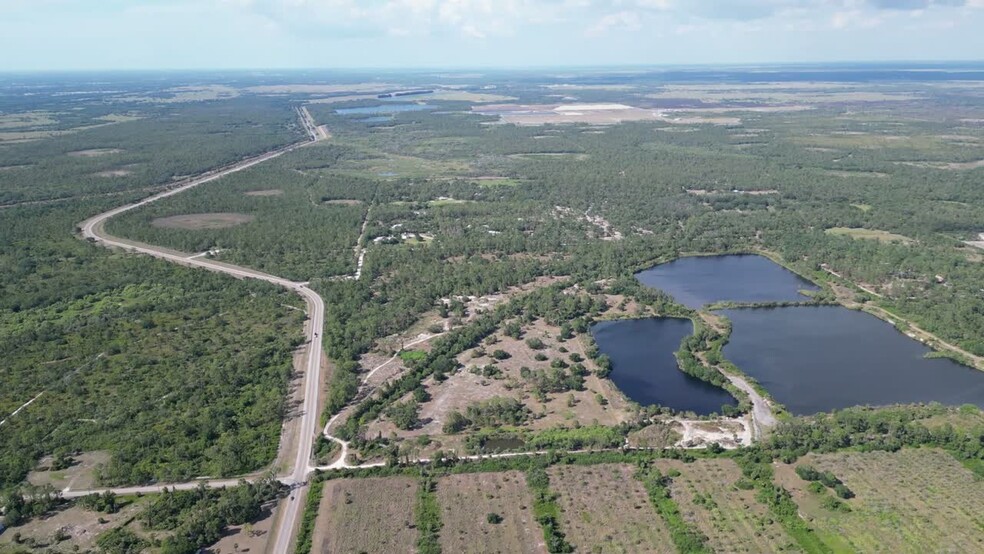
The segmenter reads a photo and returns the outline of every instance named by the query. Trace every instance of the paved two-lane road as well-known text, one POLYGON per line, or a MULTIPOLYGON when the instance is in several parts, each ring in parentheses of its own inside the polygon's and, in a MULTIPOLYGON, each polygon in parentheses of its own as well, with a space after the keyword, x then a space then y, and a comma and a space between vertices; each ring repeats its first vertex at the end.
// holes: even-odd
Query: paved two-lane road
MULTIPOLYGON (((298 488, 281 503, 274 532, 275 541, 271 550, 277 554, 287 554, 291 548, 293 533, 300 516, 306 491, 305 481, 310 470, 310 461, 318 432, 319 414, 318 398, 321 381, 322 337, 325 309, 322 298, 304 284, 254 270, 208 259, 207 257, 177 252, 167 249, 114 237, 105 232, 104 223, 113 217, 273 159, 302 146, 326 138, 328 133, 316 126, 305 108, 298 111, 303 125, 311 137, 310 141, 289 146, 242 161, 222 169, 209 172, 186 181, 172 189, 94 216, 78 225, 84 238, 104 245, 159 258, 183 265, 203 268, 241 278, 258 279, 296 291, 305 300, 309 321, 306 332, 308 346, 307 363, 304 380, 303 410, 293 468, 288 475, 280 476, 281 482, 298 488)), ((130 494, 159 492, 165 488, 184 490, 196 488, 203 481, 192 481, 186 483, 110 489, 119 494, 130 494)), ((240 481, 234 479, 207 481, 210 487, 234 486, 240 481)), ((65 491, 62 496, 70 498, 102 491, 88 490, 84 491, 65 491)))

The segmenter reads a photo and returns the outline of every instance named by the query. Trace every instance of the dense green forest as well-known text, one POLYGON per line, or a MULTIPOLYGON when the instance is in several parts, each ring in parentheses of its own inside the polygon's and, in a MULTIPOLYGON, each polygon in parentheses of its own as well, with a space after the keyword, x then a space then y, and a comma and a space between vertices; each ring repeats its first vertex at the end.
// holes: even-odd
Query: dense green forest
MULTIPOLYGON (((3 418, 34 397, 36 402, 0 427, 0 490, 18 485, 42 455, 56 454, 65 459, 80 451, 106 450, 110 461, 95 473, 100 483, 116 484, 185 479, 202 475, 236 475, 266 467, 276 456, 293 351, 301 336, 300 300, 273 285, 243 281, 93 246, 73 236, 77 222, 145 193, 124 189, 154 184, 150 178, 113 185, 124 194, 62 203, 17 206, 0 210, 0 347, 5 362, 0 367, 0 412, 3 418)), ((212 137, 224 125, 242 124, 242 113, 233 105, 218 108, 213 119, 207 105, 176 109, 173 118, 201 121, 184 128, 179 122, 146 143, 144 155, 183 173, 197 173, 293 139, 298 131, 282 122, 293 113, 282 106, 256 115, 253 138, 234 137, 227 131, 212 137), (159 147, 173 152, 153 157, 159 147), (183 155, 176 144, 190 146, 183 155)), ((30 193, 38 198, 90 192, 69 184, 67 177, 88 172, 89 159, 54 160, 65 150, 113 146, 105 140, 131 140, 107 134, 106 127, 66 137, 0 148, 1 156, 30 156, 30 193), (62 171, 47 163, 64 165, 62 171)), ((0 193, 22 194, 3 171, 0 193)))
POLYGON ((169 105, 119 105, 115 108, 137 119, 37 141, 6 145, 0 149, 0 167, 10 168, 0 171, 0 205, 29 201, 78 197, 166 185, 177 179, 261 153, 304 137, 289 103, 279 99, 250 98, 216 102, 169 105))

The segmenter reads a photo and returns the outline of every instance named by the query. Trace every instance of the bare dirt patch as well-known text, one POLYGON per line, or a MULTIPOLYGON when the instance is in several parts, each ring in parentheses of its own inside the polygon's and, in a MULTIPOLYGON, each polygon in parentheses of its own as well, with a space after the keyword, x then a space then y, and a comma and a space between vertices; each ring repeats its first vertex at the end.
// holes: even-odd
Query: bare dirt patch
POLYGON ((278 196, 283 195, 283 190, 279 189, 266 189, 264 190, 258 190, 250 191, 243 193, 247 196, 258 197, 263 197, 278 196))
POLYGON ((407 477, 343 479, 326 481, 313 536, 312 552, 329 553, 370 552, 413 553, 418 533, 414 527, 414 508, 418 485, 415 479, 407 477))
POLYGON ((730 459, 704 459, 688 464, 673 460, 662 460, 656 463, 665 476, 674 470, 680 474, 672 478, 671 495, 676 500, 684 519, 696 525, 708 538, 709 545, 714 552, 800 552, 796 544, 770 515, 766 506, 757 502, 755 490, 740 490, 733 485, 742 477, 740 468, 730 459))
POLYGON ((679 422, 673 421, 658 421, 629 434, 627 438, 627 444, 632 447, 639 448, 670 448, 674 446, 683 439, 683 427, 679 422))
POLYGON ((629 464, 605 464, 590 466, 554 466, 549 469, 551 488, 557 494, 562 513, 561 528, 578 552, 627 552, 666 553, 676 552, 664 522, 654 510, 643 485, 633 477, 635 469, 629 464))
POLYGON ((897 162, 900 164, 914 167, 947 170, 971 170, 984 167, 984 160, 976 160, 978 161, 964 162, 897 162))
POLYGON ((821 471, 830 471, 855 493, 856 497, 845 502, 851 507, 850 513, 828 510, 821 505, 822 496, 808 490, 808 484, 795 474, 793 465, 777 464, 775 480, 792 492, 802 515, 826 540, 831 539, 840 546, 839 551, 918 553, 925 552, 981 552, 984 546, 980 508, 984 493, 984 483, 947 453, 934 449, 906 449, 895 452, 850 452, 805 456, 797 464, 809 464, 821 471))
POLYGON ((865 177, 886 178, 890 176, 884 172, 866 171, 855 171, 833 170, 824 170, 823 173, 827 175, 844 178, 861 177, 865 177))
MULTIPOLYGON (((139 502, 127 505, 115 514, 107 514, 75 507, 68 507, 43 518, 35 518, 23 525, 0 534, 0 551, 6 552, 6 548, 13 545, 15 534, 20 534, 22 542, 33 538, 36 546, 31 551, 60 552, 73 552, 76 547, 81 551, 85 552, 96 547, 95 542, 98 536, 137 516, 143 509, 139 502), (69 538, 63 541, 57 541, 55 537, 59 533, 69 538)), ((15 551, 24 551, 24 545, 20 545, 15 551)))
POLYGON ((40 461, 38 467, 28 475, 28 481, 35 485, 44 485, 49 484, 59 491, 68 488, 79 490, 89 489, 95 487, 95 470, 98 466, 108 464, 110 460, 110 453, 105 451, 94 451, 73 456, 74 462, 68 469, 56 471, 50 469, 53 459, 50 455, 40 461))
POLYGON ((534 105, 512 104, 497 104, 471 108, 477 113, 499 117, 502 122, 525 126, 537 126, 551 124, 580 123, 592 125, 610 125, 628 121, 661 121, 673 124, 701 124, 734 125, 740 124, 741 119, 737 117, 707 117, 688 115, 662 110, 635 107, 619 104, 540 104, 534 105))
POLYGON ((96 173, 97 176, 102 177, 113 178, 124 177, 132 174, 133 172, 131 170, 123 169, 115 169, 103 171, 96 173))
POLYGON ((154 219, 151 223, 153 227, 192 230, 204 230, 228 228, 247 223, 253 220, 255 216, 239 213, 205 213, 201 214, 185 214, 154 219))
POLYGON ((227 553, 234 553, 261 554, 265 552, 274 521, 276 503, 271 503, 271 505, 265 506, 258 520, 250 524, 230 526, 224 531, 221 540, 205 550, 206 553, 216 554, 227 553))
POLYGON ((87 158, 104 156, 114 154, 122 153, 123 149, 111 148, 103 148, 101 149, 91 149, 68 152, 67 155, 71 157, 87 158))
POLYGON ((525 482, 525 476, 519 471, 454 475, 443 478, 438 482, 437 495, 441 507, 443 527, 440 538, 442 550, 446 552, 463 553, 539 554, 547 552, 540 527, 534 517, 532 508, 533 500, 525 482), (496 524, 488 521, 489 514, 496 514, 503 520, 496 524))
POLYGON ((363 202, 359 200, 349 199, 334 199, 332 200, 328 200, 323 202, 323 204, 331 205, 335 205, 354 206, 361 205, 363 202))

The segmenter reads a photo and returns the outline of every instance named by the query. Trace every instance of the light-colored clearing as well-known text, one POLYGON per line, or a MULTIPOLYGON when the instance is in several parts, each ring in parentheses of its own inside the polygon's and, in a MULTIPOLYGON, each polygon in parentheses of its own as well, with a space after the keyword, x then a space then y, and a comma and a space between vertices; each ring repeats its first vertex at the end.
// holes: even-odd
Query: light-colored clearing
POLYGON ((79 490, 92 489, 95 485, 95 470, 97 466, 108 464, 110 460, 110 453, 106 451, 94 451, 80 454, 74 457, 75 463, 67 469, 59 471, 52 471, 48 468, 54 459, 50 456, 43 458, 36 469, 29 473, 27 480, 34 485, 44 485, 49 484, 59 491, 68 488, 79 490))
POLYGON ((364 203, 360 200, 350 199, 334 199, 332 200, 328 200, 323 202, 324 204, 335 205, 355 206, 364 203))
POLYGON ((265 551, 275 519, 275 502, 272 506, 266 506, 257 520, 250 525, 251 532, 247 533, 245 524, 228 526, 219 541, 204 551, 216 554, 227 553, 253 553, 260 554, 265 551))
POLYGON ((93 551, 96 547, 95 542, 98 536, 138 516, 143 509, 142 503, 138 501, 125 507, 115 514, 107 514, 75 507, 70 507, 41 518, 33 518, 27 523, 15 529, 9 529, 0 535, 0 551, 7 552, 9 547, 13 552, 42 551, 39 545, 50 544, 52 548, 42 550, 48 552, 73 552, 76 547, 82 552, 93 551), (22 542, 33 538, 38 545, 38 549, 26 548, 24 544, 13 545, 15 534, 20 534, 22 542), (59 544, 54 538, 59 531, 69 538, 59 544))
POLYGON ((825 232, 830 235, 841 236, 848 236, 855 239, 866 239, 889 243, 895 242, 908 245, 916 242, 908 237, 880 230, 876 230, 861 228, 855 228, 835 227, 827 229, 825 232))
POLYGON ((753 190, 743 190, 739 189, 721 190, 695 189, 686 189, 686 193, 696 196, 728 195, 731 194, 756 196, 773 195, 779 194, 779 191, 775 189, 753 190))
POLYGON ((58 122, 53 116, 53 112, 39 111, 7 114, 0 115, 0 130, 5 129, 28 127, 39 127, 53 125, 58 122))
POLYGON ((100 149, 91 149, 68 152, 67 155, 71 157, 86 158, 105 156, 108 155, 122 153, 123 149, 111 148, 102 148, 100 149))
POLYGON ((283 190, 279 189, 266 189, 264 190, 258 190, 250 191, 243 193, 247 196, 258 197, 262 197, 279 196, 284 194, 283 190))
POLYGON ((418 533, 414 525, 414 508, 418 487, 417 480, 407 477, 389 477, 387 478, 339 479, 326 482, 312 539, 312 553, 354 553, 359 552, 397 554, 414 552, 418 533))
POLYGON ((533 514, 533 499, 525 482, 524 474, 517 471, 453 475, 441 479, 437 486, 437 495, 441 508, 443 527, 440 534, 440 540, 443 551, 458 554, 539 554, 547 552, 541 529, 533 514), (497 524, 488 522, 488 514, 498 514, 503 520, 497 524))
POLYGON ((248 87, 244 90, 251 92, 261 94, 328 94, 349 92, 354 93, 386 92, 396 90, 406 90, 402 86, 389 83, 355 83, 353 84, 334 85, 322 84, 297 84, 267 85, 248 87))
POLYGON ((964 162, 896 162, 902 165, 922 168, 948 170, 970 170, 984 167, 984 160, 976 160, 978 161, 964 162))
POLYGON ((643 485, 633 477, 635 469, 629 464, 606 464, 590 466, 553 466, 548 470, 551 490, 558 494, 558 502, 562 508, 561 529, 578 552, 595 553, 669 553, 676 552, 665 524, 653 508, 643 485))
POLYGON ((178 229, 199 230, 219 229, 237 226, 252 221, 255 216, 238 213, 203 213, 201 214, 190 214, 178 215, 154 219, 151 223, 153 227, 178 229))
POLYGON ((124 169, 115 169, 113 170, 109 170, 103 171, 96 173, 97 176, 110 178, 123 177, 130 175, 134 172, 124 169))
POLYGON ((441 101, 455 101, 479 103, 498 102, 507 102, 516 100, 516 97, 486 93, 478 93, 466 91, 444 90, 440 90, 431 94, 419 95, 421 97, 428 100, 441 101))
POLYGON ((823 173, 827 175, 843 178, 864 177, 886 178, 890 176, 884 172, 866 171, 855 171, 833 170, 823 170, 823 173))

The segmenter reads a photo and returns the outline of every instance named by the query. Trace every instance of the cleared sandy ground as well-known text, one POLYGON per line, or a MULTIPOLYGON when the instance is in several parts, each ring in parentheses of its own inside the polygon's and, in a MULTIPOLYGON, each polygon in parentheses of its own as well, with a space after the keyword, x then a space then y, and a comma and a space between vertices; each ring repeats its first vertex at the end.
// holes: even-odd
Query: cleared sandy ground
POLYGON ((185 214, 154 219, 151 223, 153 227, 194 230, 220 229, 232 227, 253 221, 254 216, 240 213, 205 213, 203 214, 185 214))

